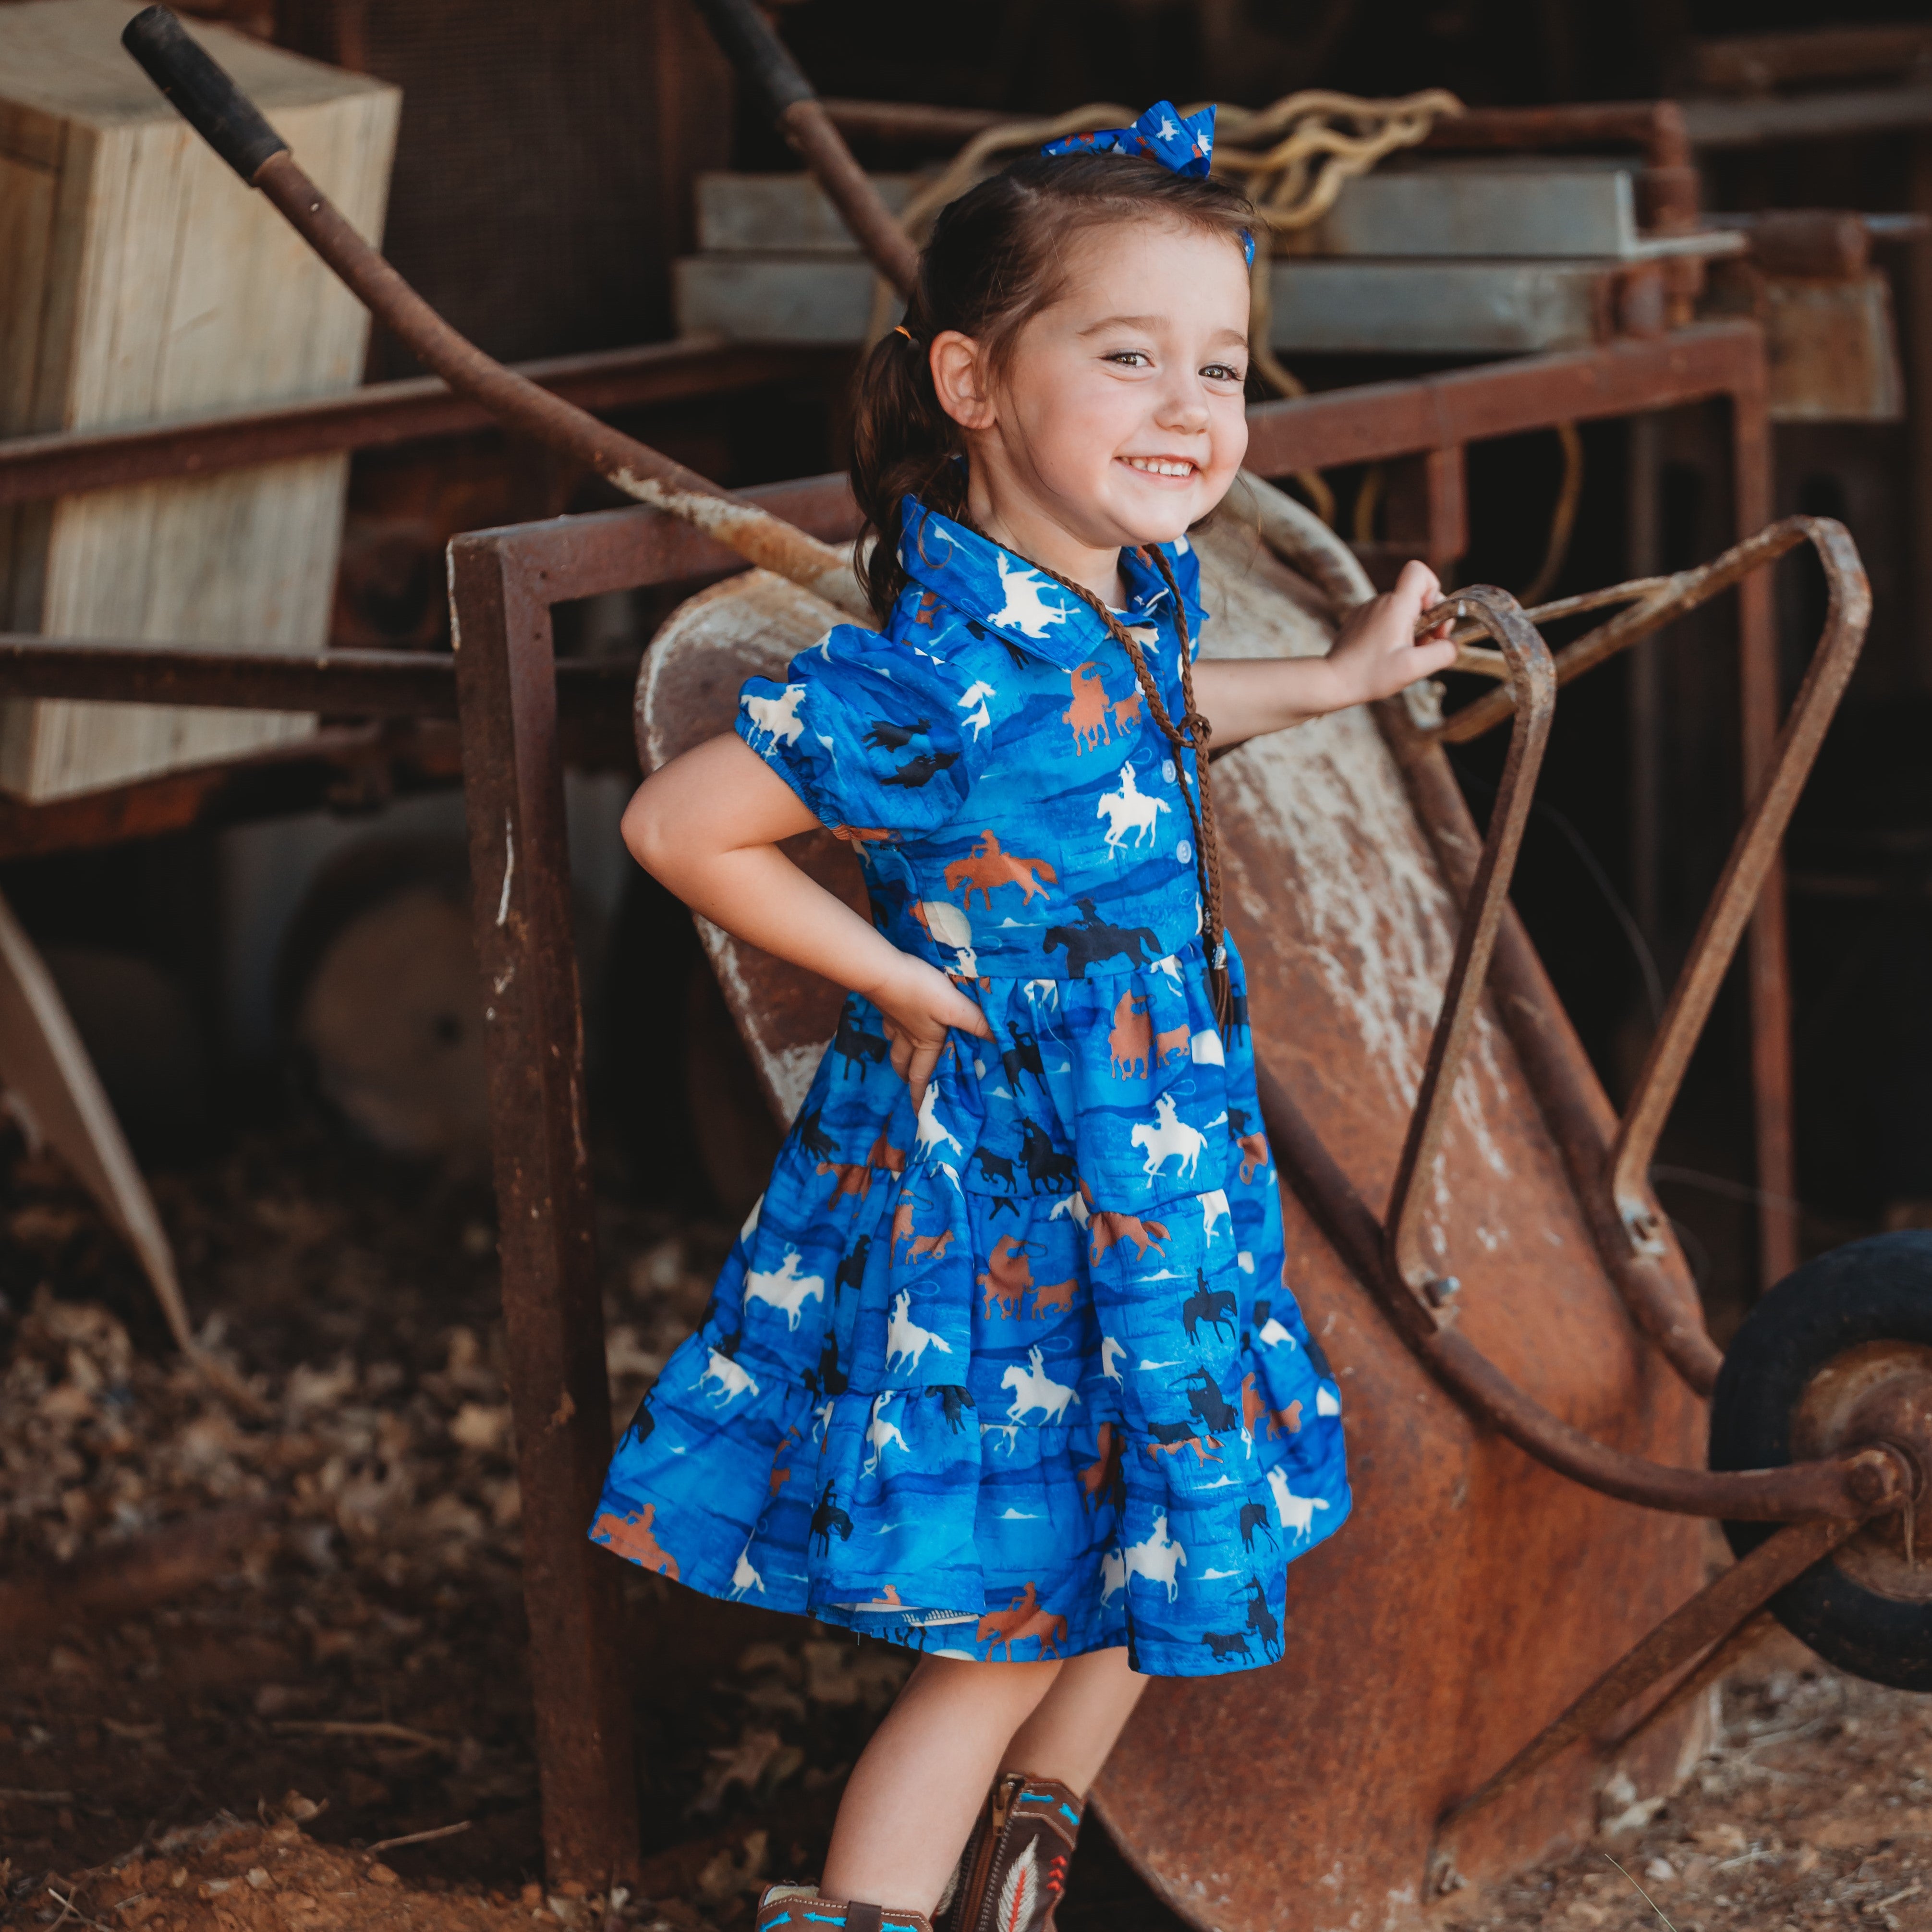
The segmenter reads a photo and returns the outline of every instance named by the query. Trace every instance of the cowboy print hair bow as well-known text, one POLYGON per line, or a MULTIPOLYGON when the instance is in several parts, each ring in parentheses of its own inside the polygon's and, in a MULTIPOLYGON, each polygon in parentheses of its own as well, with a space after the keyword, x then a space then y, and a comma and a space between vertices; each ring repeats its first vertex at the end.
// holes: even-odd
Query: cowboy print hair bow
MULTIPOLYGON (((1158 101, 1128 128, 1076 134, 1046 144, 1040 151, 1046 157, 1108 152, 1148 156, 1179 175, 1206 176, 1210 171, 1216 108, 1211 104, 1191 116, 1182 116, 1169 100, 1158 101)), ((1251 266, 1255 256, 1252 235, 1244 235, 1244 254, 1251 266)))

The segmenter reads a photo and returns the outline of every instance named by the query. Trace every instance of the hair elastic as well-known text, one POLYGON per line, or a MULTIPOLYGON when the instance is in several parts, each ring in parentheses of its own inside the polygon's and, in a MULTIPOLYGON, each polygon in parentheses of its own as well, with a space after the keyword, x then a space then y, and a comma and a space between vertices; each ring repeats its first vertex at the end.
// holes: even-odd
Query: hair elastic
POLYGON ((915 340, 909 330, 902 325, 895 326, 893 332, 904 337, 910 343, 914 343, 915 340))

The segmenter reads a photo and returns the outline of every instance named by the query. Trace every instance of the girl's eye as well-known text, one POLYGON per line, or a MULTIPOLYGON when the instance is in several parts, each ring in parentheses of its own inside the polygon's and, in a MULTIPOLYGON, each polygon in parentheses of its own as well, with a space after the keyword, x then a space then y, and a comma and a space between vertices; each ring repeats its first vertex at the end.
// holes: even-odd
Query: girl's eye
POLYGON ((1206 366, 1199 372, 1204 380, 1214 381, 1224 381, 1239 384, 1245 382, 1245 374, 1243 370, 1226 363, 1215 363, 1206 366))
POLYGON ((1104 359, 1124 366, 1138 367, 1151 367, 1151 358, 1146 352, 1138 350, 1120 350, 1110 354, 1104 359))

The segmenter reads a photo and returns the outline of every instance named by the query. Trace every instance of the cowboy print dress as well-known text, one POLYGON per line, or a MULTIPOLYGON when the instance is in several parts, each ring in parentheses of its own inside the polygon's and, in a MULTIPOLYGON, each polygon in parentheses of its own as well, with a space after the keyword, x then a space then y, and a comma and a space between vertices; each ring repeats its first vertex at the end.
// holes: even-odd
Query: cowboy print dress
MULTIPOLYGON (((908 500, 902 550, 910 578, 884 635, 842 624, 792 663, 785 685, 752 680, 740 697, 739 734, 863 860, 874 922, 895 944, 944 969, 984 1010, 992 1038, 953 1035, 917 1112, 892 1066, 878 1011, 854 995, 699 1330, 672 1358, 614 1454, 593 1539, 704 1592, 803 1613, 916 1648, 974 1658, 1034 1659, 1124 1646, 1141 1672, 1193 1676, 1259 1666, 1283 1655, 1286 1566, 1338 1528, 1349 1509, 1337 1387, 1286 1284, 1276 1178, 1259 1120, 1240 962, 1229 943, 1234 1016, 1224 1036, 1210 1004, 1190 820, 1168 744, 1149 720, 1128 658, 1091 610, 1010 553, 908 500)), ((1126 611, 1172 716, 1180 715, 1178 629, 1152 560, 1127 554, 1126 611)), ((1168 553, 1197 638, 1198 564, 1184 541, 1168 553)))

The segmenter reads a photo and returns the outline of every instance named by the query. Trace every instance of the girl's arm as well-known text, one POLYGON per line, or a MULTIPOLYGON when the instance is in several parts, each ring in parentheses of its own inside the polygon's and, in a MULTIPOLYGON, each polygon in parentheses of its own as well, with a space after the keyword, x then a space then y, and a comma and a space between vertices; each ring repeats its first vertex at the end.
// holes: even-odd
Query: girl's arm
POLYGON ((690 907, 739 938, 868 997, 880 1010, 892 1043, 892 1062, 920 1102, 950 1028, 984 1037, 990 1032, 980 1010, 939 969, 898 949, 834 895, 812 880, 777 848, 778 840, 818 827, 816 818, 788 786, 737 736, 714 738, 667 764, 639 787, 621 822, 625 844, 640 865, 690 907))
POLYGON ((1346 622, 1326 657, 1262 660, 1200 660, 1194 671, 1197 704, 1214 726, 1213 742, 1218 749, 1357 704, 1394 695, 1419 679, 1447 670, 1457 656, 1446 622, 1424 640, 1414 638, 1414 627, 1422 613, 1442 598, 1439 582, 1427 566, 1414 560, 1406 565, 1394 589, 1358 608, 1346 622))

